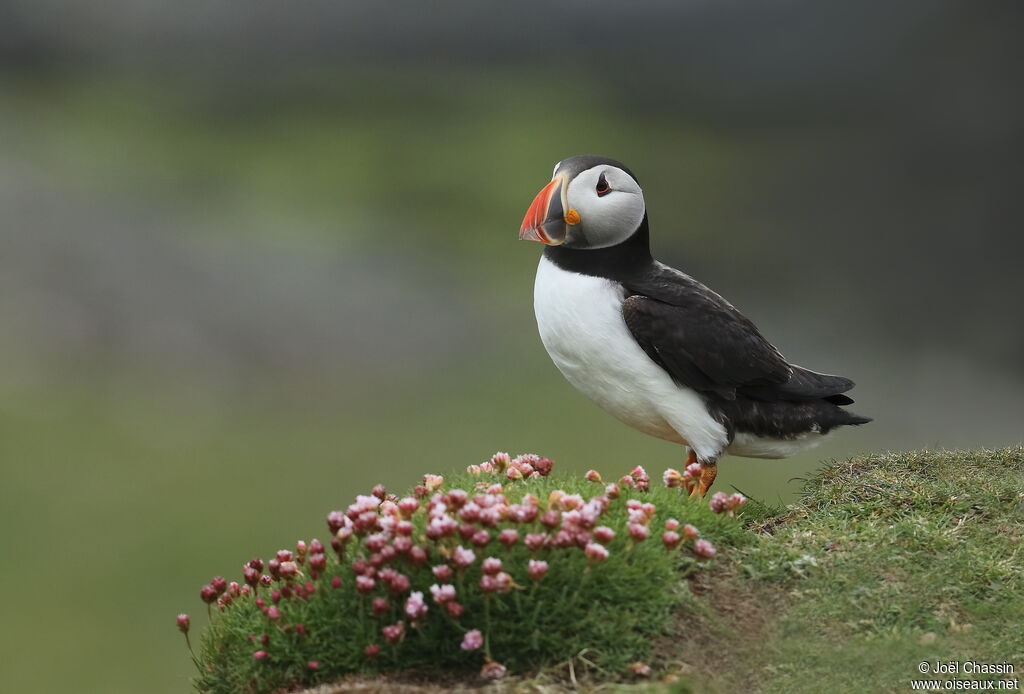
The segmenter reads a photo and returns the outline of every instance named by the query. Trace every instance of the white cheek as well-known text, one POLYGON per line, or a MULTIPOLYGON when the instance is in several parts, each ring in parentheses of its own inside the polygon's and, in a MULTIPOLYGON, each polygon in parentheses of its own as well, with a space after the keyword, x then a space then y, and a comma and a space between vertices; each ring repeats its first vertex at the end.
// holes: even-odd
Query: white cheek
POLYGON ((618 192, 612 194, 606 199, 596 198, 581 207, 587 208, 579 210, 588 247, 593 248, 605 247, 621 243, 634 233, 642 221, 644 208, 642 196, 635 194, 618 192))

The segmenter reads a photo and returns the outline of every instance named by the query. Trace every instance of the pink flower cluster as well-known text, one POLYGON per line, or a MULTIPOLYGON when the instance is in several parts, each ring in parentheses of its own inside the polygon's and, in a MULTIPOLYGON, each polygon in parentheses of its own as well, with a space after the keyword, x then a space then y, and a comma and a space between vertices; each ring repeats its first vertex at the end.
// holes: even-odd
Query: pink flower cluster
POLYGON ((649 491, 650 485, 650 478, 646 471, 643 467, 638 465, 629 474, 620 478, 618 483, 620 487, 632 488, 644 492, 649 491))
POLYGON ((511 480, 533 479, 550 475, 554 463, 550 459, 532 454, 523 454, 513 458, 508 453, 500 452, 494 454, 489 460, 477 465, 469 465, 466 471, 475 476, 479 476, 487 474, 502 475, 511 480))
POLYGON ((670 468, 666 469, 663 474, 663 481, 664 485, 670 488, 684 488, 687 492, 691 492, 698 484, 701 474, 702 468, 699 463, 695 462, 688 465, 681 474, 678 470, 670 468))
POLYGON ((710 510, 715 513, 726 513, 731 516, 746 502, 746 498, 740 493, 734 493, 731 495, 727 495, 723 492, 716 492, 712 497, 709 503, 710 510))
MULTIPOLYGON (((343 511, 331 511, 326 518, 332 553, 318 539, 298 542, 294 550, 281 549, 268 562, 256 557, 242 567, 242 584, 217 576, 200 590, 201 600, 224 611, 236 600, 250 598, 267 619, 267 633, 249 640, 260 645, 253 655, 256 660, 272 660, 274 649, 269 635, 281 630, 305 636, 303 624, 288 624, 286 602, 309 599, 324 584, 337 591, 347 586, 356 594, 365 614, 376 620, 371 641, 363 648, 367 659, 376 659, 382 650, 379 641, 398 647, 411 629, 419 629, 429 620, 445 619, 460 627, 462 651, 485 650, 484 677, 502 677, 506 668, 492 659, 485 633, 467 627, 482 616, 467 612, 461 601, 478 589, 485 605, 513 591, 527 589, 545 579, 559 551, 582 551, 588 571, 612 558, 616 534, 607 518, 624 489, 648 492, 651 480, 641 465, 615 483, 604 485, 600 474, 591 469, 584 477, 603 492, 590 498, 554 489, 544 501, 527 491, 516 502, 509 497, 517 484, 551 474, 552 460, 531 453, 514 457, 498 452, 486 462, 468 467, 468 473, 479 478, 472 490, 446 489, 444 477, 427 473, 411 495, 399 498, 378 484, 369 495, 360 495, 343 511), (509 565, 497 554, 521 544, 532 554, 525 565, 509 565)), ((694 526, 667 519, 660 540, 668 551, 688 547, 698 559, 714 557, 715 549, 694 526)), ((655 504, 628 497, 625 502, 627 549, 650 538, 657 512, 655 504)), ((714 495, 711 510, 731 512, 745 501, 741 495, 714 495)), ((662 478, 669 487, 682 485, 690 469, 684 475, 669 469, 662 478)), ((186 636, 190 625, 188 617, 181 614, 176 625, 186 636)), ((319 661, 308 661, 309 670, 320 668, 319 661)))

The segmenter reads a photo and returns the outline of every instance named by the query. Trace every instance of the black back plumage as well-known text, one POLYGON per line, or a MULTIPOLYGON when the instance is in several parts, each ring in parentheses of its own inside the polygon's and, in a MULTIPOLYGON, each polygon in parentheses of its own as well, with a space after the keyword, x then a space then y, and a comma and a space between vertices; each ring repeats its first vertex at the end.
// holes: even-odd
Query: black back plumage
POLYGON ((755 325, 721 296, 688 275, 655 261, 650 254, 648 221, 646 215, 637 231, 621 244, 607 248, 578 250, 553 245, 545 249, 546 257, 564 270, 601 277, 620 283, 624 293, 622 312, 626 325, 644 352, 677 382, 702 394, 711 412, 728 428, 731 439, 738 430, 761 436, 789 437, 812 431, 824 433, 835 426, 866 423, 871 419, 848 412, 840 407, 854 401, 844 394, 855 385, 849 378, 818 373, 790 363, 761 334, 755 325))

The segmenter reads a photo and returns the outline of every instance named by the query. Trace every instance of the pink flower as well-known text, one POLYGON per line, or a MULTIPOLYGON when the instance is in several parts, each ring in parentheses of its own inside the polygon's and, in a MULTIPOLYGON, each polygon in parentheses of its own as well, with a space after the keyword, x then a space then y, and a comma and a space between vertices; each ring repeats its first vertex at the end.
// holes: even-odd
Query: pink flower
MULTIPOLYGON (((327 517, 327 524, 331 533, 336 533, 348 520, 344 513, 336 510, 329 513, 327 517)), ((262 561, 260 567, 256 567, 258 572, 262 570, 262 561)))
POLYGON ((272 621, 276 621, 281 618, 281 614, 279 610, 276 606, 272 606, 266 610, 266 616, 272 621))
POLYGON ((531 580, 538 581, 544 578, 549 569, 548 562, 541 560, 533 560, 531 559, 528 564, 528 575, 531 580))
POLYGON ((501 571, 502 565, 502 560, 495 557, 486 557, 482 563, 482 570, 484 574, 491 575, 495 575, 501 571))
POLYGON ((410 581, 408 577, 400 573, 396 573, 388 583, 391 591, 396 594, 401 594, 409 590, 410 586, 410 581))
POLYGON ((399 554, 407 554, 412 547, 413 543, 411 537, 400 535, 393 540, 392 547, 393 551, 399 554))
POLYGON ((375 615, 382 615, 388 612, 390 608, 390 605, 387 599, 383 597, 375 597, 372 601, 372 610, 375 615))
POLYGON ((281 576, 288 578, 297 575, 298 571, 298 565, 293 561, 285 561, 280 564, 279 571, 281 576))
POLYGON ((398 503, 398 508, 401 514, 406 518, 407 518, 414 514, 419 507, 419 501, 413 497, 403 497, 398 503))
POLYGON ((618 484, 614 483, 611 483, 605 486, 605 493, 608 498, 613 500, 618 498, 621 494, 621 490, 618 484))
POLYGON ((503 594, 508 593, 512 588, 514 583, 511 575, 506 572, 502 571, 495 576, 495 587, 498 593, 503 594))
POLYGON ((670 530, 666 530, 662 536, 662 541, 667 549, 674 549, 679 546, 682 539, 677 532, 670 530))
POLYGON ((490 541, 490 535, 487 530, 482 529, 473 534, 471 540, 472 544, 478 547, 485 547, 490 541))
POLYGON ((461 489, 451 489, 445 497, 447 503, 454 509, 458 509, 462 507, 467 503, 468 493, 461 489))
POLYGON ((377 644, 369 644, 364 649, 364 654, 369 658, 374 659, 378 657, 380 652, 380 646, 377 644))
POLYGON ((648 538, 650 534, 649 528, 645 525, 638 523, 629 523, 627 527, 632 540, 639 542, 648 538))
POLYGON ((679 529, 680 523, 677 519, 673 518, 668 518, 665 523, 665 530, 675 531, 679 529))
POLYGON ((710 558, 716 555, 716 550, 710 542, 704 539, 699 539, 694 543, 693 550, 694 554, 702 558, 710 558))
POLYGON ((426 536, 432 540, 435 540, 453 535, 458 528, 458 523, 449 514, 447 514, 431 519, 426 529, 426 536))
POLYGON ((386 626, 382 628, 382 634, 389 643, 395 644, 402 640, 405 632, 405 623, 400 621, 394 624, 386 626))
POLYGON ((593 536, 594 540, 601 544, 606 545, 610 543, 614 538, 616 534, 612 529, 606 526, 599 526, 594 529, 593 536))
POLYGON ((418 545, 414 545, 409 552, 410 559, 417 565, 421 564, 427 561, 428 557, 428 551, 422 546, 418 545))
POLYGON ((507 671, 506 667, 497 661, 489 660, 483 665, 480 675, 483 679, 496 680, 503 678, 507 671))
POLYGON ((449 615, 453 619, 459 619, 464 611, 464 607, 456 601, 452 600, 444 604, 449 615))
POLYGON ((456 596, 456 590, 454 585, 448 584, 439 585, 434 583, 430 588, 433 599, 435 603, 442 604, 454 600, 456 596))
POLYGON ((474 476, 479 476, 483 473, 481 465, 472 464, 467 466, 467 473, 468 473, 474 476))
POLYGON ((338 576, 334 576, 331 580, 331 585, 333 589, 339 589, 342 585, 342 579, 338 576))
POLYGON ((428 492, 433 492, 442 486, 444 482, 443 476, 432 474, 426 474, 423 478, 423 486, 425 486, 428 492))
POLYGON ((545 512, 540 519, 541 524, 550 529, 552 529, 559 525, 561 521, 561 514, 556 510, 552 509, 545 512))
POLYGON ((604 483, 599 472, 593 469, 591 469, 586 472, 585 477, 586 480, 597 484, 604 483))
POLYGON ((258 661, 262 661, 268 657, 268 652, 265 650, 259 650, 254 652, 252 657, 258 661))
POLYGON ((633 480, 634 486, 638 491, 649 491, 649 477, 644 468, 638 465, 631 471, 630 476, 633 480))
POLYGON ((688 540, 696 538, 699 534, 699 530, 694 526, 690 524, 685 524, 683 527, 683 536, 688 540))
POLYGON ((665 486, 669 488, 674 488, 681 487, 683 483, 683 475, 677 470, 668 467, 663 473, 662 479, 665 486))
POLYGON ((474 629, 465 634, 460 646, 461 649, 468 651, 476 650, 482 647, 483 643, 483 636, 479 629, 474 629))
POLYGON ((548 537, 542 533, 530 533, 525 536, 524 543, 530 551, 536 551, 544 547, 548 537))
POLYGON ((177 616, 177 628, 183 633, 187 634, 190 628, 190 619, 188 615, 183 613, 177 616))
POLYGON ((439 564, 432 567, 432 572, 435 578, 443 583, 451 581, 453 574, 452 568, 445 564, 439 564))
POLYGON ((356 591, 362 594, 368 594, 374 590, 376 583, 374 579, 364 575, 361 575, 356 577, 355 585, 356 591))
POLYGON ((466 549, 459 545, 455 550, 452 557, 453 562, 457 568, 464 569, 473 564, 476 558, 475 554, 471 549, 466 549))
POLYGON ((246 583, 251 586, 255 586, 258 584, 260 577, 260 570, 252 566, 245 566, 243 569, 243 578, 246 583))
POLYGON ((413 591, 405 603, 404 610, 409 619, 414 621, 426 615, 428 607, 424 601, 422 592, 418 591, 413 591))
POLYGON ((511 456, 506 452, 497 452, 491 457, 489 462, 494 470, 500 473, 511 463, 511 456))
POLYGON ((722 513, 727 510, 728 496, 723 492, 716 492, 709 501, 709 508, 714 513, 722 513))
POLYGON ((553 468, 554 462, 546 457, 538 457, 537 459, 532 461, 531 463, 534 469, 542 476, 548 476, 551 472, 553 468))
POLYGON ((586 545, 585 552, 589 562, 593 564, 602 562, 608 559, 609 555, 609 551, 603 546, 593 542, 586 545))
POLYGON ((307 664, 307 668, 311 670, 315 671, 319 669, 320 665, 318 661, 309 661, 307 664))
POLYGON ((488 575, 482 575, 479 584, 482 592, 487 593, 493 592, 497 590, 497 582, 494 576, 488 575))
POLYGON ((499 542, 507 548, 514 546, 519 541, 519 535, 518 531, 512 528, 508 528, 500 531, 498 538, 499 542))

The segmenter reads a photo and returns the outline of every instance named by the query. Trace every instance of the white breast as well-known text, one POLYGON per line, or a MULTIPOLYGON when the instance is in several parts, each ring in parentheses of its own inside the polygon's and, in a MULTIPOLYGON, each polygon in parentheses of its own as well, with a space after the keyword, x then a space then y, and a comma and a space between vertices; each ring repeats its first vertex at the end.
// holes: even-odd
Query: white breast
POLYGON ((620 285, 605 279, 565 271, 542 256, 535 283, 534 307, 542 342, 557 367, 572 385, 605 410, 630 426, 656 437, 689 445, 702 458, 717 458, 728 443, 726 429, 709 414, 701 397, 691 389, 678 386, 665 371, 651 360, 636 342, 625 324, 621 311, 624 293, 620 285))

